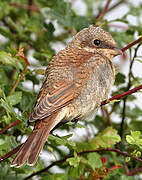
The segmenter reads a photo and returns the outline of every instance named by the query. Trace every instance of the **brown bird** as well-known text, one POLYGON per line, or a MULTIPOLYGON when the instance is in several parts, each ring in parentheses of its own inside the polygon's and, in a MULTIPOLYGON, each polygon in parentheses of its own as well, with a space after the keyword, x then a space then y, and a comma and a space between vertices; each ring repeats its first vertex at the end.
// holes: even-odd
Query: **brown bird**
POLYGON ((97 110, 100 106, 102 101, 106 99, 114 81, 115 77, 114 67, 111 60, 114 56, 122 54, 121 50, 117 48, 115 42, 110 34, 99 27, 89 27, 82 30, 74 36, 71 42, 67 46, 64 50, 62 50, 55 56, 53 58, 46 70, 46 77, 44 82, 40 90, 34 110, 30 116, 28 121, 32 122, 35 121, 35 125, 32 132, 26 141, 22 146, 16 155, 11 165, 13 166, 20 167, 26 160, 28 165, 33 166, 37 160, 40 152, 51 130, 57 125, 61 122, 66 121, 72 121, 75 119, 83 120, 93 118, 97 110))

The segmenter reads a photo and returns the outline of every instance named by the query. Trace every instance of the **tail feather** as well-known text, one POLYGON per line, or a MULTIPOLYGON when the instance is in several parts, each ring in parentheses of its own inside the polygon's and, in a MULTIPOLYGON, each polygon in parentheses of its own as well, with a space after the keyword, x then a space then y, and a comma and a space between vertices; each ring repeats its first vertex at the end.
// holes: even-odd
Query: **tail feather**
POLYGON ((47 127, 46 127, 43 129, 42 130, 41 134, 37 143, 32 147, 30 156, 29 156, 27 164, 31 166, 35 164, 36 161, 41 150, 43 146, 50 131, 47 131, 47 127))
POLYGON ((11 164, 12 168, 14 166, 18 167, 22 166, 27 160, 27 164, 31 166, 33 166, 37 160, 39 154, 46 140, 48 135, 49 135, 50 131, 56 124, 55 119, 51 118, 48 117, 47 122, 40 121, 36 124, 34 129, 32 133, 30 135, 26 141, 21 147, 15 157, 11 164))

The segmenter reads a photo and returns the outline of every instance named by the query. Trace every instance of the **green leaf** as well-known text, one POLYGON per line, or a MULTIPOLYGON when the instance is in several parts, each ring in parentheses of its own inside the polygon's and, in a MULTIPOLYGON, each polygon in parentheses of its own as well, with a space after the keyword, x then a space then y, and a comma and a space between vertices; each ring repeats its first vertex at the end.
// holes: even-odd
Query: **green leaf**
POLYGON ((131 131, 131 134, 134 139, 139 139, 140 135, 141 135, 140 131, 131 131))
POLYGON ((82 174, 83 176, 84 170, 84 164, 83 166, 80 162, 79 166, 76 167, 70 166, 68 174, 69 174, 69 177, 75 178, 79 178, 82 174))
POLYGON ((8 82, 8 77, 7 77, 5 72, 1 67, 0 69, 0 84, 7 84, 8 82))
POLYGON ((7 136, 2 138, 1 136, 0 141, 0 155, 3 155, 3 152, 2 151, 6 152, 6 151, 10 150, 10 149, 12 146, 12 139, 14 139, 10 136, 7 136))
POLYGON ((116 130, 111 127, 106 128, 103 132, 102 132, 98 134, 99 135, 94 138, 89 141, 91 142, 89 142, 92 147, 93 149, 93 147, 96 148, 103 147, 101 148, 111 147, 111 146, 116 144, 117 143, 121 141, 121 139, 116 130))
MULTIPOLYGON (((64 26, 65 27, 71 27, 72 21, 71 16, 72 18, 72 14, 71 5, 70 3, 66 3, 62 0, 56 0, 56 5, 55 7, 55 3, 53 9, 46 8, 42 8, 41 11, 44 16, 44 17, 49 19, 54 20, 56 19, 60 25, 64 26)), ((50 5, 52 6, 51 3, 50 5)))
POLYGON ((129 162, 131 158, 130 157, 126 157, 125 160, 127 162, 129 162))
POLYGON ((125 83, 125 78, 126 78, 124 74, 120 73, 117 73, 116 77, 115 78, 115 85, 117 85, 117 86, 121 84, 125 83))
POLYGON ((129 135, 126 136, 126 141, 130 144, 135 144, 135 141, 133 137, 129 135))
POLYGON ((44 27, 46 28, 47 32, 47 36, 48 38, 46 39, 52 40, 53 38, 53 34, 55 30, 54 26, 51 22, 47 24, 45 22, 44 27))
POLYGON ((78 154, 74 153, 74 157, 70 158, 69 158, 65 161, 67 162, 71 165, 69 166, 77 167, 79 165, 80 159, 77 155, 78 154))
POLYGON ((142 129, 142 125, 141 121, 131 121, 130 126, 129 124, 130 129, 141 131, 142 129))
POLYGON ((74 123, 70 121, 70 122, 65 123, 70 126, 73 126, 74 124, 74 123))
POLYGON ((117 99, 113 99, 115 100, 107 101, 111 104, 114 104, 115 102, 119 102, 121 101, 117 99))
POLYGON ((24 21, 22 18, 22 24, 25 26, 24 31, 28 31, 29 33, 29 31, 33 33, 39 33, 43 27, 44 20, 42 16, 36 17, 38 16, 30 16, 30 17, 25 14, 24 19, 24 21))
POLYGON ((1 98, 0 101, 0 106, 4 108, 8 113, 12 113, 15 114, 14 110, 11 104, 9 104, 11 103, 1 98))
POLYGON ((0 27, 0 34, 7 38, 11 39, 9 40, 14 40, 14 38, 10 32, 0 27))
POLYGON ((142 148, 142 140, 140 131, 131 131, 131 135, 127 135, 126 138, 126 140, 129 144, 138 146, 141 150, 142 148))
POLYGON ((48 139, 55 140, 57 144, 62 145, 66 145, 66 140, 65 140, 62 138, 60 138, 56 136, 50 136, 50 138, 48 139))
POLYGON ((142 63, 142 60, 137 58, 135 58, 135 61, 137 61, 141 63, 142 63))
POLYGON ((8 16, 8 15, 10 11, 10 9, 9 2, 5 1, 0 1, 0 19, 1 19, 6 16, 8 16))
POLYGON ((68 138, 69 138, 73 135, 71 134, 69 135, 60 137, 54 136, 49 136, 49 138, 47 138, 51 141, 54 141, 59 145, 69 146, 74 149, 75 147, 76 149, 76 143, 71 140, 68 140, 68 138))
POLYGON ((134 119, 138 118, 142 116, 142 111, 140 107, 136 106, 134 108, 130 108, 130 106, 127 106, 126 109, 126 113, 127 117, 128 117, 132 119, 134 119))
POLYGON ((78 152, 84 150, 93 150, 99 148, 105 148, 110 147, 121 141, 121 139, 116 130, 111 127, 106 128, 103 132, 100 133, 95 137, 90 140, 86 143, 85 142, 81 143, 80 142, 76 144, 78 152))
POLYGON ((102 165, 101 157, 98 153, 94 152, 93 153, 89 153, 88 155, 88 159, 89 165, 93 168, 91 169, 95 170, 95 168, 99 168, 103 166, 102 165))
POLYGON ((22 97, 22 92, 21 91, 17 91, 15 92, 11 95, 7 97, 8 101, 12 104, 10 105, 15 105, 19 103, 21 101, 22 97))
POLYGON ((131 5, 130 8, 130 10, 128 14, 130 14, 134 16, 139 16, 141 14, 141 10, 142 6, 135 7, 131 5))
POLYGON ((139 151, 136 153, 136 157, 140 158, 142 153, 139 151))
POLYGON ((68 180, 68 174, 58 173, 56 174, 49 175, 51 174, 47 175, 49 176, 45 175, 45 177, 39 179, 42 180, 68 180))
POLYGON ((17 67, 22 70, 23 68, 22 64, 21 64, 17 58, 13 57, 9 54, 3 51, 0 51, 0 62, 1 62, 6 65, 11 65, 15 67, 17 67))
POLYGON ((91 23, 91 21, 85 16, 75 16, 72 21, 72 23, 74 27, 77 31, 79 31, 86 27, 88 27, 91 23))
POLYGON ((86 128, 86 126, 79 123, 77 123, 76 126, 78 128, 86 128))

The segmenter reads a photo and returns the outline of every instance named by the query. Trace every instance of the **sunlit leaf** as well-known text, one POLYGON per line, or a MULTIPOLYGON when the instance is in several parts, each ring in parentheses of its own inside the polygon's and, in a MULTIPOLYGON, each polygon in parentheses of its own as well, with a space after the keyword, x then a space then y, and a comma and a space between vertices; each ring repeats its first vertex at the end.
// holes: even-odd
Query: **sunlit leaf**
POLYGON ((17 91, 15 92, 11 95, 7 97, 9 102, 13 105, 15 105, 19 103, 21 101, 22 97, 22 92, 21 91, 17 91))
POLYGON ((93 152, 95 153, 89 153, 88 156, 88 160, 89 164, 92 168, 94 171, 96 167, 97 168, 103 167, 102 166, 101 156, 97 153, 93 152))

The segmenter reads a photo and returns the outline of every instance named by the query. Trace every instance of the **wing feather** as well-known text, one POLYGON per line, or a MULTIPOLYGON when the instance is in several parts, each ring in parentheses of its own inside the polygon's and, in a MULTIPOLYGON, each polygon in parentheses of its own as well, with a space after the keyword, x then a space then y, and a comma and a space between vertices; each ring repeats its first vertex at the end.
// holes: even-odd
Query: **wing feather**
POLYGON ((52 87, 52 91, 47 93, 43 99, 40 102, 37 106, 35 106, 33 113, 30 115, 29 120, 31 122, 35 121, 40 119, 40 120, 51 115, 53 113, 57 111, 61 108, 70 103, 73 99, 75 96, 75 84, 73 83, 69 83, 63 82, 65 83, 55 83, 57 84, 53 85, 54 89, 52 87))

